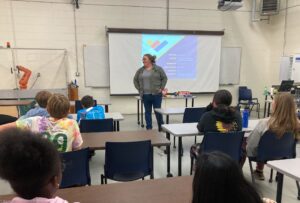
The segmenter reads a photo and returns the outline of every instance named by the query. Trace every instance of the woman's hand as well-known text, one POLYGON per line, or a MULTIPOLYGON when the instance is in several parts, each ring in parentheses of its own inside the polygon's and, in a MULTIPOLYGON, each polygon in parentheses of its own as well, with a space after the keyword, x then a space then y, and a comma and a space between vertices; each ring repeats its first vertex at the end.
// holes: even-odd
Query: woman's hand
POLYGON ((166 96, 168 92, 168 90, 169 89, 165 88, 160 90, 163 96, 166 96))

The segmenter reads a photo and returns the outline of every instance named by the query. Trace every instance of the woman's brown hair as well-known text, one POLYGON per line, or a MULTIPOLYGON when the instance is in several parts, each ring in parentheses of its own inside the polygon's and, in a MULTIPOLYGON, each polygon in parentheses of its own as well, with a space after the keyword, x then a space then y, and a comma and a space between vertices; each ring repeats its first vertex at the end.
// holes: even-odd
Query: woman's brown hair
POLYGON ((151 62, 153 65, 156 61, 156 56, 154 55, 148 54, 144 54, 144 56, 148 58, 151 62))
POLYGON ((294 97, 289 93, 279 93, 275 98, 275 104, 272 115, 271 116, 269 122, 269 129, 273 132, 279 137, 283 137, 284 133, 289 132, 295 133, 299 130, 299 125, 298 120, 296 114, 296 105, 294 99, 294 97))

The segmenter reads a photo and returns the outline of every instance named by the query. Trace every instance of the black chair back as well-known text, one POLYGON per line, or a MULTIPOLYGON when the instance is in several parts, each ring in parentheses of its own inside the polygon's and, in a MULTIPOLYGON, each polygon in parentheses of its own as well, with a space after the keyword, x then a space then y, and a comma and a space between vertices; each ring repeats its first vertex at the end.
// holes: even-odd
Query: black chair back
POLYGON ((106 178, 118 181, 127 181, 136 180, 144 177, 153 173, 153 151, 150 140, 145 141, 129 142, 107 142, 106 145, 104 175, 106 178))
POLYGON ((84 133, 89 132, 110 132, 114 130, 113 121, 112 117, 107 119, 87 119, 81 120, 79 125, 80 129, 80 132, 84 133))
POLYGON ((199 122, 202 116, 206 111, 206 107, 201 107, 197 108, 185 108, 185 111, 183 117, 183 123, 190 123, 199 122))
POLYGON ((224 153, 228 155, 238 162, 240 161, 242 154, 241 155, 242 149, 242 145, 244 136, 244 132, 243 131, 240 131, 236 132, 223 133, 217 132, 209 132, 204 134, 204 138, 203 138, 201 150, 208 153, 214 151, 219 151, 224 153))
POLYGON ((256 160, 260 162, 265 162, 271 160, 277 160, 281 159, 294 158, 296 154, 295 148, 296 146, 296 142, 293 133, 286 133, 280 138, 274 133, 268 130, 264 133, 259 142, 256 160))
POLYGON ((79 150, 70 152, 61 153, 61 157, 63 162, 63 167, 62 180, 60 186, 60 188, 65 188, 69 187, 78 186, 91 185, 91 181, 89 167, 89 148, 79 150))

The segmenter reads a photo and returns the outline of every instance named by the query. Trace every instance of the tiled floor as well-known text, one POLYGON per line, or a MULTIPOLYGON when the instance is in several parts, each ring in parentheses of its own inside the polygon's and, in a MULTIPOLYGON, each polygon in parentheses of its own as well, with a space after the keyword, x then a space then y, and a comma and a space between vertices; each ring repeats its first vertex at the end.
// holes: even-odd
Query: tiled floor
MULTIPOLYGON (((97 151, 95 155, 90 163, 91 176, 93 185, 97 185, 100 184, 100 174, 103 173, 104 151, 97 151)), ((155 148, 154 153, 154 178, 166 178, 166 157, 161 149, 155 148)), ((297 198, 297 190, 295 181, 285 176, 284 182, 283 197, 282 202, 287 203, 298 203, 300 202, 297 198)), ((189 148, 194 142, 194 137, 183 137, 184 155, 182 161, 182 175, 189 175, 190 165, 189 148)), ((276 182, 270 183, 267 180, 263 181, 256 181, 256 187, 263 196, 275 199, 276 195, 276 182)), ((144 128, 138 127, 136 119, 136 115, 125 115, 125 120, 120 122, 121 131, 130 131, 141 130, 144 128)), ((171 170, 173 175, 177 175, 177 148, 175 149, 171 146, 171 170)), ((8 184, 1 180, 0 181, 0 194, 7 194, 12 192, 8 184)), ((243 168, 244 173, 246 178, 251 181, 248 162, 246 162, 243 168)), ((182 121, 182 116, 170 116, 170 123, 177 123, 182 121)), ((269 175, 270 170, 266 167, 265 172, 266 180, 269 175)), ((300 151, 300 146, 297 147, 298 155, 300 151)), ((198 141, 199 142, 201 138, 199 136, 198 141)), ((155 122, 154 123, 154 128, 156 128, 155 122)), ((113 183, 110 180, 109 183, 113 183)), ((156 121, 154 117, 153 120, 156 121)))

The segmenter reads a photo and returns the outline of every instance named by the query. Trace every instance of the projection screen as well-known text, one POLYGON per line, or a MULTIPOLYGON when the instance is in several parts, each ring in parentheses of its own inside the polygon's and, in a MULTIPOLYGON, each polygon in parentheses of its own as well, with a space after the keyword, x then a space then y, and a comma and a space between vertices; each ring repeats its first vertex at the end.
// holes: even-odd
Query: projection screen
POLYGON ((143 66, 142 61, 142 56, 147 53, 156 55, 156 64, 162 67, 165 71, 168 77, 167 87, 169 92, 182 91, 188 91, 198 93, 213 92, 217 90, 219 86, 220 58, 221 52, 221 36, 195 35, 156 34, 116 33, 109 33, 109 54, 110 76, 110 87, 111 95, 117 95, 136 94, 137 92, 133 83, 133 78, 137 70, 143 66))

